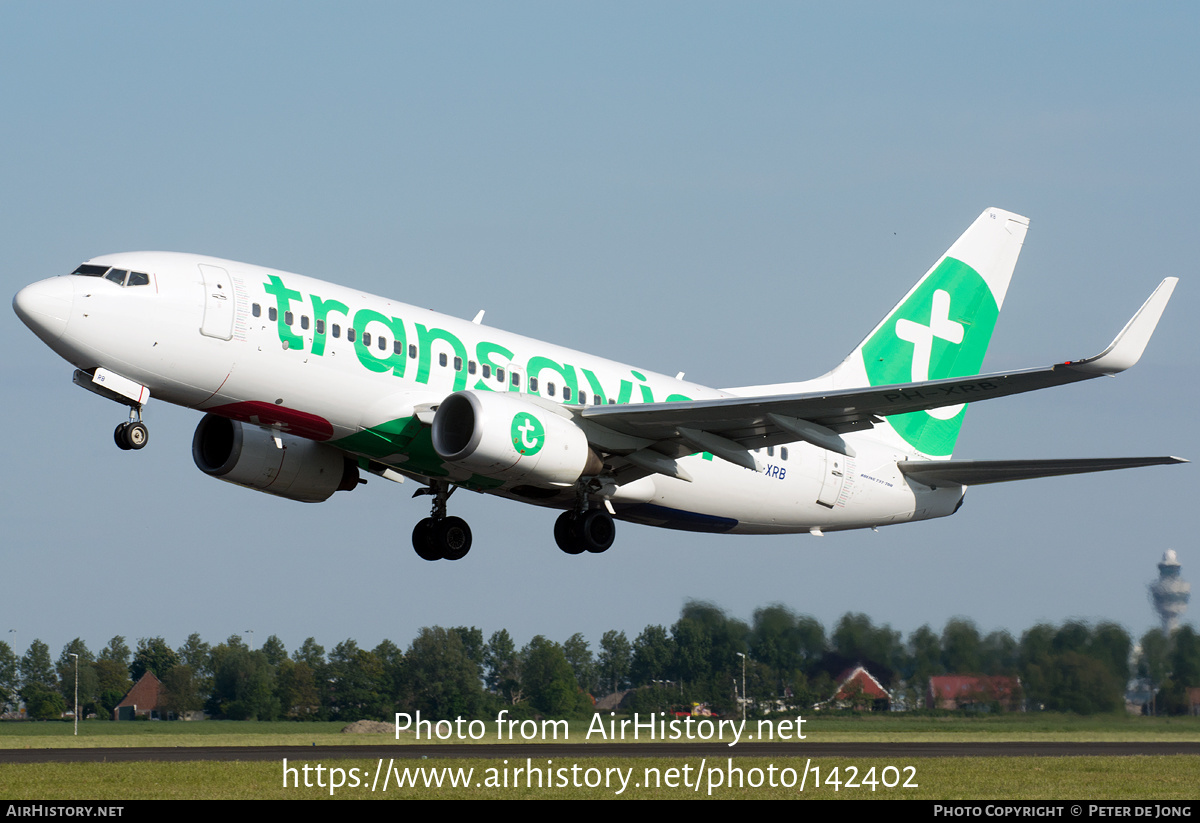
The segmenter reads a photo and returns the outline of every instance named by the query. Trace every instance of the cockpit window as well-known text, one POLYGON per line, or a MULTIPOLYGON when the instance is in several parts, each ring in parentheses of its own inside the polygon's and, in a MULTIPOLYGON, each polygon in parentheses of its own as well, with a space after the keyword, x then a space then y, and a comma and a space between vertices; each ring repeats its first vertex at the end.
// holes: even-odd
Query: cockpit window
POLYGON ((148 274, 140 272, 131 272, 120 269, 111 269, 105 266, 90 264, 81 264, 72 274, 95 277, 102 277, 123 287, 150 285, 150 278, 148 274))

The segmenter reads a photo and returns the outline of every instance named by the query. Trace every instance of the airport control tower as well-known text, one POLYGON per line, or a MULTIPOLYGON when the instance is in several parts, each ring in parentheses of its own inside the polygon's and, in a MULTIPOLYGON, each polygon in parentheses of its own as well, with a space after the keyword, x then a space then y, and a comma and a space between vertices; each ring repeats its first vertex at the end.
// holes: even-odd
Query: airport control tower
POLYGON ((1173 549, 1169 549, 1164 553, 1162 561, 1158 564, 1159 578, 1149 585, 1149 596, 1162 622, 1163 633, 1168 635, 1177 626, 1180 618, 1186 609, 1190 596, 1190 584, 1180 577, 1181 566, 1173 549))

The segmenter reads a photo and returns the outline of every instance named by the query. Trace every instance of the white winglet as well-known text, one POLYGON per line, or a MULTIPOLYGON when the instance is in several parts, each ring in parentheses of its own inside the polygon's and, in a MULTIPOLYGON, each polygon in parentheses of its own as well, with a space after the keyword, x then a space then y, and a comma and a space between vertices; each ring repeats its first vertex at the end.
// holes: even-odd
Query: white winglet
POLYGON ((1138 362, 1157 325, 1178 281, 1176 277, 1168 277, 1162 282, 1116 337, 1107 349, 1100 354, 1087 359, 1070 363, 1073 368, 1099 374, 1115 374, 1130 367, 1138 362))

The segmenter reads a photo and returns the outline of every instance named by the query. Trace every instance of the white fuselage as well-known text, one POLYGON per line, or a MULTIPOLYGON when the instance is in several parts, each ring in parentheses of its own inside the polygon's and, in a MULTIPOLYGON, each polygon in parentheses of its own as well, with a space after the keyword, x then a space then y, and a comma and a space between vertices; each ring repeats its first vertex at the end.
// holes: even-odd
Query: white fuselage
MULTIPOLYGON (((138 252, 98 257, 88 263, 149 274, 149 284, 123 286, 100 277, 69 275, 37 283, 25 290, 26 313, 42 318, 33 330, 60 355, 87 373, 101 368, 148 388, 151 397, 322 442, 420 480, 435 477, 526 502, 568 509, 575 499, 571 489, 530 497, 511 483, 476 484, 471 473, 437 459, 410 427, 402 438, 393 433, 455 391, 513 392, 543 407, 683 401, 736 395, 303 276, 220 259, 177 253, 138 252)), ((785 533, 879 526, 952 514, 962 500, 963 486, 933 488, 905 479, 896 464, 915 456, 867 432, 846 434, 856 456, 848 457, 802 442, 755 451, 756 472, 706 453, 679 458, 692 482, 654 473, 611 488, 605 496, 620 519, 665 527, 735 533, 785 533)))

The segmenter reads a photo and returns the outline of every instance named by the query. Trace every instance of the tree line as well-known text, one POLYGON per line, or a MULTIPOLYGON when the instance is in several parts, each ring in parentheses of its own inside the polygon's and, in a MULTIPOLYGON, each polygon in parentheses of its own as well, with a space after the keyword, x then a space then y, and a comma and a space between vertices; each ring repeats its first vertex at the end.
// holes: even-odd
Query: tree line
POLYGON ((631 641, 623 631, 605 631, 595 652, 580 633, 560 643, 539 635, 519 649, 503 628, 486 639, 478 627, 423 627, 404 650, 388 639, 368 651, 349 638, 328 651, 311 637, 290 653, 274 634, 255 650, 238 634, 213 647, 195 633, 174 650, 161 637, 139 638, 134 651, 117 635, 96 655, 78 638, 65 645, 55 663, 46 644, 36 639, 19 660, 8 644, 0 641, 0 714, 11 714, 22 702, 30 719, 60 718, 74 703, 77 659, 80 715, 107 718, 139 677, 152 671, 162 683, 160 709, 178 716, 200 710, 222 719, 358 720, 388 718, 396 711, 421 711, 426 717, 490 717, 503 707, 515 718, 540 715, 562 718, 587 715, 596 697, 628 689, 634 709, 649 711, 706 703, 717 712, 735 711, 743 685, 756 711, 806 710, 832 696, 839 673, 861 663, 906 707, 920 707, 930 678, 941 673, 1019 676, 1025 706, 1084 714, 1120 711, 1129 677, 1146 678, 1159 689, 1159 712, 1187 712, 1186 687, 1200 685, 1200 639, 1189 624, 1167 636, 1155 629, 1143 635, 1136 657, 1129 634, 1117 624, 1069 621, 1059 626, 1036 624, 1017 639, 1002 629, 983 636, 970 619, 952 618, 939 633, 924 625, 907 636, 860 613, 846 613, 829 633, 818 620, 778 605, 758 609, 748 624, 705 602, 688 602, 673 626, 649 625, 631 641))

